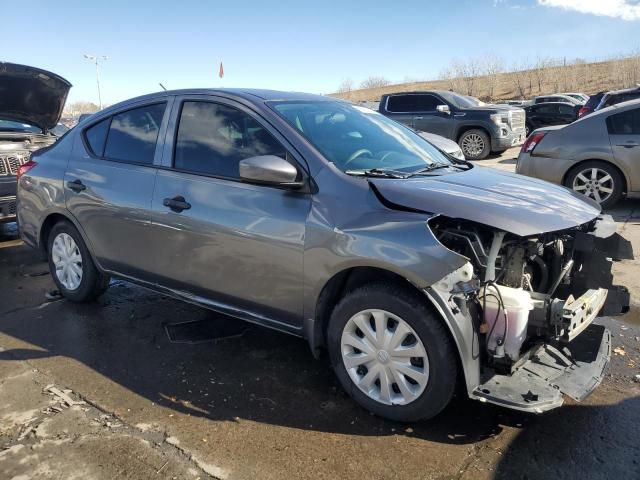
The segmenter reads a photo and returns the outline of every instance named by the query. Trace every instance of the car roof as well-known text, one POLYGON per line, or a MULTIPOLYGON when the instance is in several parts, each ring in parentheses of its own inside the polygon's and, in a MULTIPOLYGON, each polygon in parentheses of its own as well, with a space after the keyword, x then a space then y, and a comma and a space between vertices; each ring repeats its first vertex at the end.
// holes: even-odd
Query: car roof
POLYGON ((614 111, 625 111, 630 109, 637 108, 640 104, 640 98, 631 100, 615 104, 602 109, 598 110, 587 116, 581 118, 578 120, 582 120, 584 118, 596 118, 601 115, 607 115, 614 111))
POLYGON ((550 105, 565 105, 573 107, 574 107, 578 106, 574 103, 568 102, 543 102, 545 103, 540 103, 536 104, 528 105, 524 108, 539 107, 550 105))
POLYGON ((614 95, 622 94, 640 91, 640 86, 636 86, 636 87, 611 91, 606 92, 605 95, 609 96, 614 95))
POLYGON ((182 95, 218 95, 243 99, 251 103, 271 101, 325 101, 346 102, 338 98, 299 92, 292 92, 262 89, 240 88, 193 88, 191 89, 181 89, 162 91, 148 94, 128 99, 113 105, 103 110, 116 110, 129 104, 136 103, 141 101, 159 99, 171 96, 182 95))

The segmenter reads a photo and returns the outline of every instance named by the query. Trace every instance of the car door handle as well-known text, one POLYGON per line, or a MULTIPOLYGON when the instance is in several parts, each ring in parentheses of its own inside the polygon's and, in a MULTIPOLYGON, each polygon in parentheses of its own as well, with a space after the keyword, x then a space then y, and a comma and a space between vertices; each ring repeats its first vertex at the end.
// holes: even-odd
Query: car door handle
POLYGON ((623 144, 619 144, 617 145, 623 147, 628 148, 633 148, 639 146, 640 144, 633 142, 629 142, 627 143, 623 144))
POLYGON ((183 196, 177 196, 172 198, 165 198, 163 201, 163 205, 169 208, 173 211, 178 213, 191 208, 191 204, 187 202, 183 196))
POLYGON ((86 186, 83 184, 81 180, 77 179, 76 180, 67 182, 66 186, 71 190, 72 190, 77 193, 82 192, 80 191, 86 190, 86 186))
POLYGON ((416 120, 421 120, 425 117, 421 116, 414 116, 413 119, 416 120))

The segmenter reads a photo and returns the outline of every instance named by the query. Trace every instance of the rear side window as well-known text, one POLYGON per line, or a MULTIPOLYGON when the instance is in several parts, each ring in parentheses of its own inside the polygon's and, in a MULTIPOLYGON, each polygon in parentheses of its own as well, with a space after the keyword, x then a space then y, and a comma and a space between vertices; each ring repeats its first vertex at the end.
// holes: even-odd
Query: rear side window
POLYGON ((148 105, 123 112, 113 116, 107 137, 104 153, 105 158, 149 165, 153 163, 157 139, 166 104, 160 104, 148 105))
POLYGON ((104 146, 111 118, 107 118, 85 130, 85 137, 88 145, 92 153, 97 156, 102 157, 104 152, 104 146))
POLYGON ((387 107, 387 111, 399 113, 424 112, 435 111, 437 106, 444 103, 444 102, 431 95, 423 94, 409 94, 407 95, 393 95, 388 98, 387 107))
POLYGON ((275 155, 286 159, 286 150, 270 133, 250 116, 242 111, 228 106, 209 102, 187 101, 182 106, 176 139, 174 158, 174 168, 187 171, 234 179, 239 179, 239 162, 243 159, 261 155, 275 155))
POLYGON ((575 109, 572 107, 568 105, 559 105, 559 109, 561 114, 573 114, 575 113, 575 109))
POLYGON ((553 114, 557 113, 557 106, 555 105, 542 105, 538 107, 537 108, 537 113, 540 114, 553 114))
POLYGON ((607 118, 607 125, 609 134, 614 135, 640 135, 640 109, 634 109, 612 115, 607 118))

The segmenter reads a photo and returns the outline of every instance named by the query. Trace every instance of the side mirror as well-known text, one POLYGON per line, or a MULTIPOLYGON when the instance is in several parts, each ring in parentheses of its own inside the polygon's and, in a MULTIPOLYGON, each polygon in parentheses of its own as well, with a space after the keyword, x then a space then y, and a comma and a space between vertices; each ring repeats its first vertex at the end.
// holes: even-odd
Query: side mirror
POLYGON ((279 186, 287 186, 291 188, 299 188, 303 186, 304 182, 297 180, 299 173, 296 167, 282 158, 274 155, 265 155, 261 156, 256 156, 244 159, 239 162, 239 175, 242 180, 252 183, 279 186))
POLYGON ((438 105, 436 108, 436 109, 439 113, 450 114, 451 112, 450 107, 447 105, 438 105))

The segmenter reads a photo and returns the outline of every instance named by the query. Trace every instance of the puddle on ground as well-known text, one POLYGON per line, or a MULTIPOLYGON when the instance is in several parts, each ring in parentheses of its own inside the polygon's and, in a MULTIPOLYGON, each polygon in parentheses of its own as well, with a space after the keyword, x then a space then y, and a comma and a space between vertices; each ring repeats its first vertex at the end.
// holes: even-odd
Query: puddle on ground
POLYGON ((240 337, 250 328, 250 325, 244 321, 218 314, 214 314, 209 318, 201 320, 183 322, 168 324, 164 324, 165 331, 169 339, 173 343, 181 343, 194 344, 212 341, 216 342, 221 340, 240 337))

